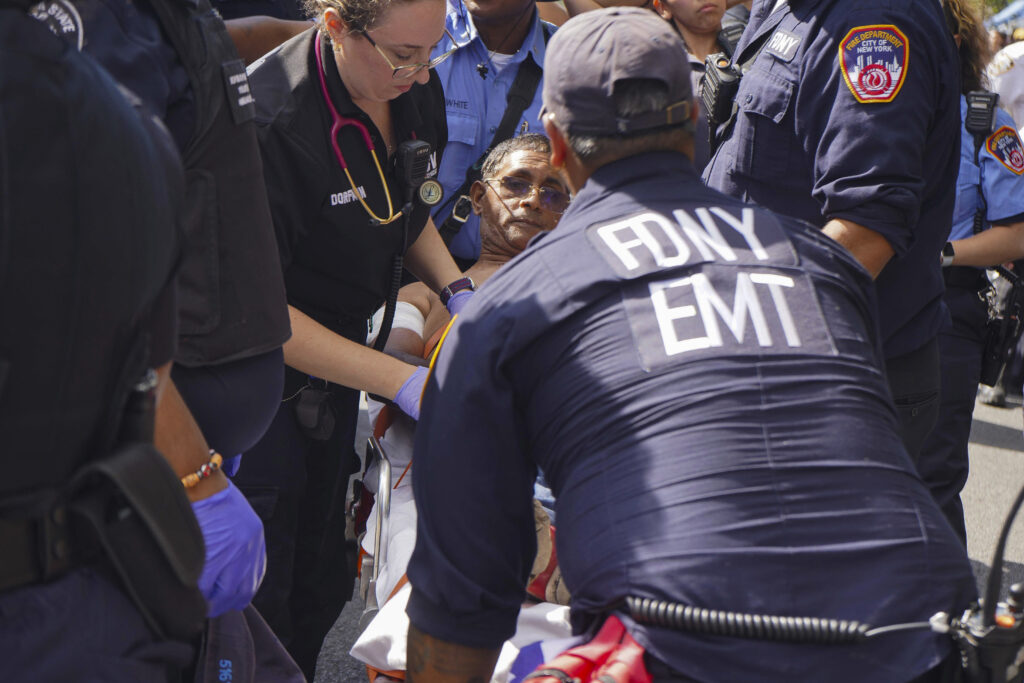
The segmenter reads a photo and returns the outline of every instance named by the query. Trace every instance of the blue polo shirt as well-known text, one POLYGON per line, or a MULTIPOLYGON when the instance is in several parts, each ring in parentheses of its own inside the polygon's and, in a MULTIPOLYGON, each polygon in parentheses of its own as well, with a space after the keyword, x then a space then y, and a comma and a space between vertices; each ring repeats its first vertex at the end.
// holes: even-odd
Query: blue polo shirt
MULTIPOLYGON (((974 218, 980 205, 979 185, 985 199, 985 229, 993 224, 1009 224, 1024 220, 1024 151, 1014 121, 1008 113, 1001 109, 996 109, 996 121, 992 131, 983 141, 978 150, 978 160, 975 164, 975 141, 971 133, 964 130, 961 137, 960 154, 960 167, 957 183, 957 193, 950 241, 968 238, 973 235, 974 218)), ((961 95, 961 118, 965 118, 967 107, 966 98, 961 95)))
MULTIPOLYGON (((485 284, 448 334, 427 385, 416 437, 413 482, 419 515, 416 546, 408 571, 413 590, 407 611, 414 626, 435 637, 474 647, 494 648, 512 634, 536 546, 531 499, 536 471, 542 469, 556 496, 558 554, 578 630, 629 594, 716 609, 765 614, 855 619, 875 625, 925 621, 938 610, 959 613, 976 594, 969 560, 904 451, 883 373, 871 279, 843 248, 809 225, 752 207, 703 186, 686 157, 673 153, 652 153, 608 164, 589 178, 554 231, 537 240, 485 284)), ((651 654, 692 680, 904 682, 934 666, 950 652, 950 639, 927 631, 908 631, 850 646, 793 645, 691 634, 629 623, 629 629, 651 654)))
POLYGON ((942 300, 943 286, 938 255, 950 232, 959 157, 959 69, 956 49, 937 0, 909 0, 897 4, 887 0, 791 0, 774 10, 775 0, 758 1, 737 50, 737 63, 749 61, 763 36, 771 36, 743 79, 735 101, 738 106, 737 120, 704 173, 708 185, 729 194, 821 227, 830 219, 847 219, 885 236, 896 254, 877 279, 882 335, 887 359, 914 351, 933 339, 949 317, 942 300))
MULTIPOLYGON (((450 214, 457 198, 456 191, 464 182, 466 172, 486 151, 505 112, 507 95, 522 61, 529 55, 538 66, 543 66, 545 51, 545 29, 550 36, 556 27, 541 21, 534 9, 531 28, 519 50, 507 60, 495 59, 483 44, 467 10, 461 0, 448 0, 446 26, 460 48, 436 69, 444 90, 448 130, 448 141, 437 177, 444 189, 444 199, 432 215, 438 228, 450 214), (482 77, 477 65, 486 66, 486 76, 482 77)), ((466 259, 477 259, 480 251, 479 219, 472 212, 448 248, 454 255, 466 259)), ((544 134, 540 119, 542 79, 537 87, 532 103, 525 111, 515 129, 515 136, 527 132, 544 134)), ((435 56, 452 49, 452 42, 446 36, 435 50, 435 56)))

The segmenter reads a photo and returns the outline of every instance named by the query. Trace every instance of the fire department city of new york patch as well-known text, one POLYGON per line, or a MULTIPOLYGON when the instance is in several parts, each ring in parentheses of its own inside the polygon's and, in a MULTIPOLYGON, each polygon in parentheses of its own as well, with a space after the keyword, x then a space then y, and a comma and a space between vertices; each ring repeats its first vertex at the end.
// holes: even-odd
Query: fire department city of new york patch
POLYGON ((986 150, 1009 170, 1018 176, 1024 173, 1024 149, 1016 131, 1012 127, 1003 126, 991 134, 986 140, 986 150))
POLYGON ((880 103, 891 102, 898 94, 904 82, 908 66, 908 39, 900 29, 893 25, 871 25, 852 28, 839 44, 839 64, 845 81, 856 100, 861 103, 880 103))

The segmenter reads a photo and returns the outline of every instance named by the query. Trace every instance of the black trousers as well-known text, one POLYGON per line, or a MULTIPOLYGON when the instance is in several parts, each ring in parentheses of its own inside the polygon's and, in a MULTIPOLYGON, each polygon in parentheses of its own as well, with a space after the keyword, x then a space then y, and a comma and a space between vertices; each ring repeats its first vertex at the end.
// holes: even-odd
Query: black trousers
POLYGON ((910 457, 915 464, 927 438, 937 421, 939 413, 940 391, 940 371, 939 348, 937 337, 916 350, 898 357, 887 358, 885 364, 891 392, 900 422, 901 437, 910 457))
MULTIPOLYGON (((234 480, 263 521, 267 552, 267 572, 253 603, 311 682, 314 676, 316 660, 324 638, 333 625, 352 592, 354 578, 345 540, 345 496, 348 479, 360 464, 353 445, 358 415, 358 392, 332 385, 328 401, 337 421, 328 440, 311 439, 299 425, 294 411, 295 399, 283 402, 263 438, 243 456, 241 466, 234 480)), ((286 369, 286 393, 307 380, 295 371, 286 369)))
POLYGON ((938 423, 927 439, 917 461, 918 470, 944 514, 962 541, 966 544, 966 531, 960 493, 967 481, 969 469, 968 445, 984 347, 987 306, 979 297, 976 290, 949 286, 944 297, 953 317, 953 327, 939 336, 941 364, 941 398, 938 423))
POLYGON ((0 680, 39 683, 63 683, 67 681, 102 681, 112 683, 165 682, 176 683, 194 656, 192 645, 180 642, 160 640, 151 632, 140 613, 120 587, 99 570, 87 567, 74 570, 56 581, 16 589, 0 594, 0 680))

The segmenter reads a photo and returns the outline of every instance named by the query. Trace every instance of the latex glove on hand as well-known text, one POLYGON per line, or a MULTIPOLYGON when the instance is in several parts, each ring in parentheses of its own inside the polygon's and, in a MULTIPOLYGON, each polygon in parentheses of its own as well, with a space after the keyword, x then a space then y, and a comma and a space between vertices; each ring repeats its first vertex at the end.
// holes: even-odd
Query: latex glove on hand
POLYGON ((206 548, 206 559, 198 587, 209 604, 209 617, 215 617, 232 610, 240 610, 250 603, 262 580, 266 567, 266 554, 262 522, 241 492, 229 480, 227 488, 207 498, 191 503, 203 535, 206 548))
POLYGON ((460 290, 450 297, 447 303, 447 309, 451 316, 453 317, 461 311, 470 300, 475 292, 471 290, 460 290))
POLYGON ((420 415, 420 402, 424 386, 430 370, 426 367, 419 366, 403 384, 396 395, 394 401, 402 411, 414 419, 418 420, 420 415))

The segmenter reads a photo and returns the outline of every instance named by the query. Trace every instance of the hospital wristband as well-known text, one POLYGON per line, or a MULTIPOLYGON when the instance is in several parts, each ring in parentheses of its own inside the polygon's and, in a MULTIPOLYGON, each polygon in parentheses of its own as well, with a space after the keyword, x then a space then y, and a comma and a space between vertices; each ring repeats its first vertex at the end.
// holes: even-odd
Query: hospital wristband
POLYGON ((196 471, 181 478, 182 485, 187 489, 195 487, 203 480, 208 478, 221 468, 223 461, 222 456, 213 449, 210 449, 210 458, 208 462, 199 467, 196 471))

